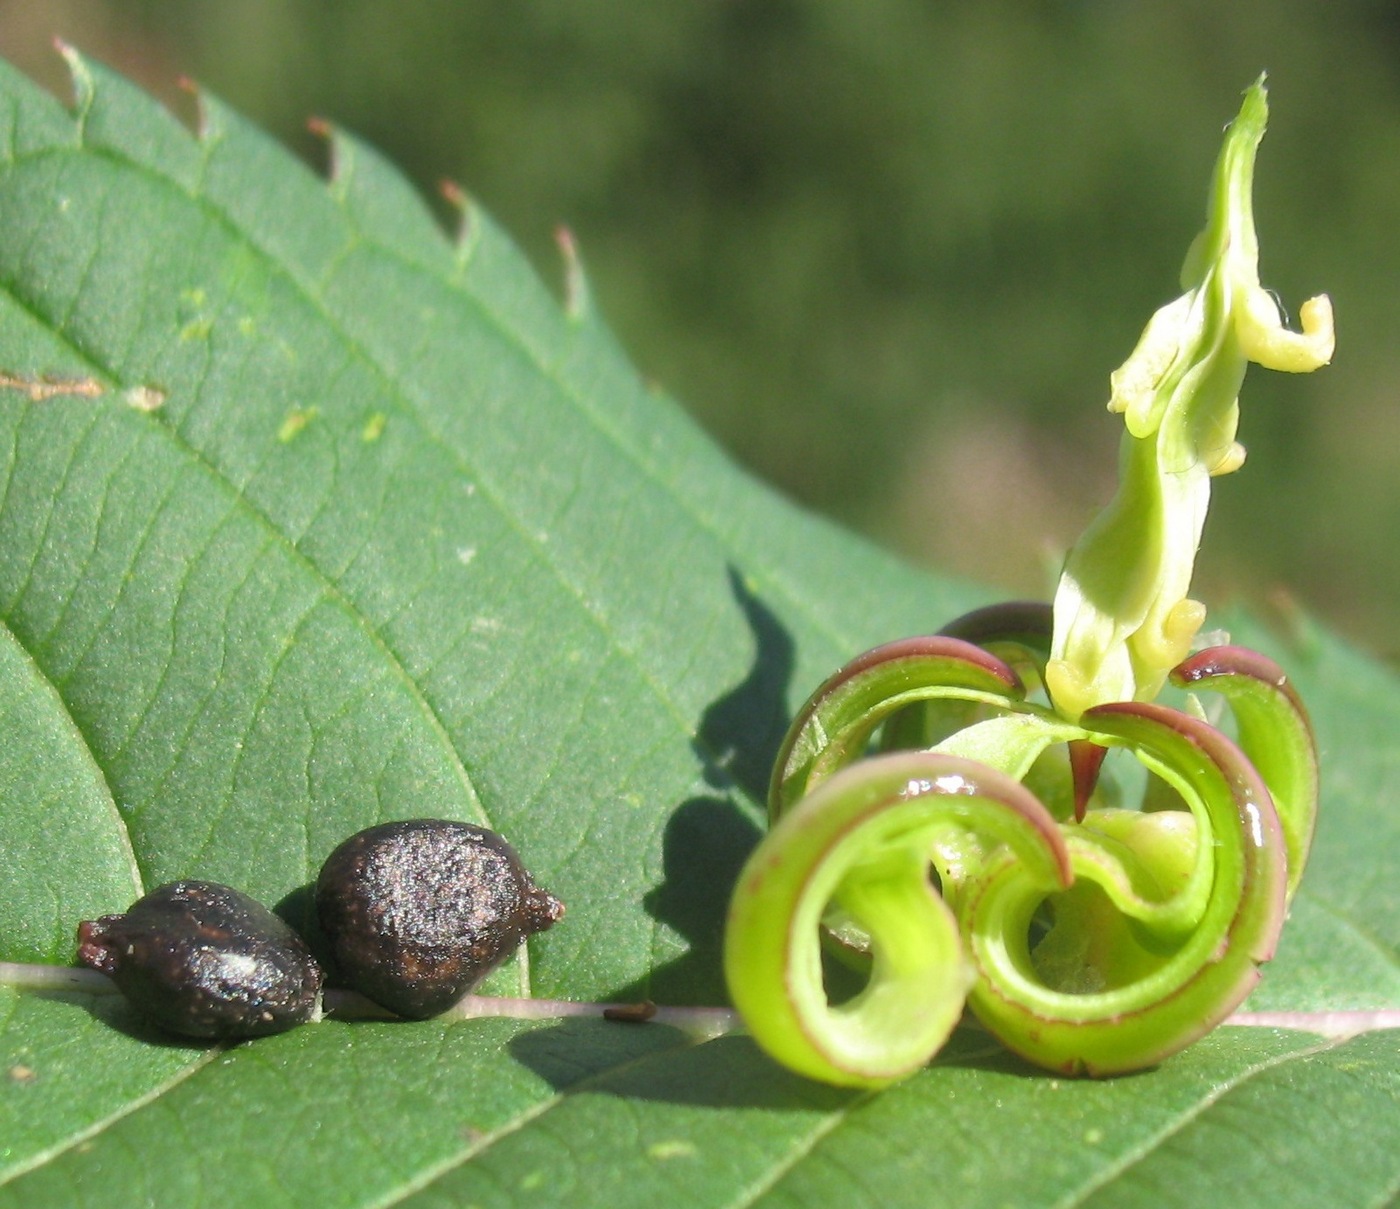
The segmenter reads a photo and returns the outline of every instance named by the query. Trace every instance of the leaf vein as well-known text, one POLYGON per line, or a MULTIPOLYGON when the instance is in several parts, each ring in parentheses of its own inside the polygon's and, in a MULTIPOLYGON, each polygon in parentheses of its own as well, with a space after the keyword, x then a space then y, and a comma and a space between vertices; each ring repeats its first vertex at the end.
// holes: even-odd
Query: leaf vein
POLYGON ((121 1121, 151 1104, 195 1074, 224 1053, 224 1046, 215 1046, 198 1055, 190 1064, 107 1115, 68 1136, 61 1142, 26 1157, 0 1177, 0 1186, 10 1182, 75 1150, 121 1121))
POLYGON ((1069 1209, 1084 1204, 1094 1194, 1125 1173, 1143 1162, 1165 1142, 1175 1137, 1230 1093, 1273 1069, 1329 1051, 1344 1043, 1345 1039, 1333 1038, 1281 1054, 1253 1064, 1212 1086, 1192 1105, 1178 1114, 1168 1123, 1110 1163, 1106 1164, 1079 1188, 1056 1203, 1056 1209, 1069 1209))
MULTIPOLYGON (((403 659, 361 609, 319 565, 277 528, 270 516, 257 506, 247 494, 172 425, 151 414, 134 417, 157 429, 224 491, 228 492, 239 507, 321 586, 326 594, 355 624, 381 653, 423 715, 447 752, 469 801, 474 804, 484 823, 490 822, 462 753, 453 741, 440 715, 408 671, 403 659)), ((71 334, 64 332, 62 336, 69 349, 94 370, 112 380, 118 377, 91 351, 81 346, 71 334)), ((3 283, 0 288, 5 288, 18 305, 25 306, 42 322, 51 322, 50 318, 35 311, 10 283, 3 283)), ((35 550, 44 548, 41 540, 35 550)))

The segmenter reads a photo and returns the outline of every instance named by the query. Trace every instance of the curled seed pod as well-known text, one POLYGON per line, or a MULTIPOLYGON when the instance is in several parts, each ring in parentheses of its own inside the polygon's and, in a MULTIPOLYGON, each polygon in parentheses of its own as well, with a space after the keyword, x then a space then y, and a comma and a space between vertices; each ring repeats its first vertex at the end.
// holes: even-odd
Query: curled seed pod
POLYGON ((225 1039, 259 1036, 284 1031, 315 1018, 319 1009, 322 971, 302 939, 283 921, 254 899, 219 883, 190 880, 161 885, 134 903, 128 911, 80 923, 78 957, 80 963, 110 976, 128 1000, 153 1021, 172 1032, 192 1037, 225 1039))
POLYGON ((424 1019, 444 1011, 515 950, 523 938, 548 928, 563 915, 563 903, 535 886, 513 848, 495 832, 458 822, 424 819, 376 825, 353 836, 333 850, 317 878, 315 897, 319 919, 345 983, 380 1005, 408 1018, 424 1019))

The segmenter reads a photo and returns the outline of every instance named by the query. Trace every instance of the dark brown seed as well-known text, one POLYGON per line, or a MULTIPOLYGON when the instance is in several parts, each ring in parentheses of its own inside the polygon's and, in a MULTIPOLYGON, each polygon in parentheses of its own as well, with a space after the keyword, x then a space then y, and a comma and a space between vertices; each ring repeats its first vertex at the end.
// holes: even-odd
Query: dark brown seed
POLYGON ((129 1001, 159 1025, 183 1036, 223 1039, 260 1036, 283 1031, 316 1017, 323 974, 303 940, 283 921, 249 896, 215 882, 187 880, 162 885, 141 898, 124 914, 109 915, 79 924, 79 962, 110 976, 129 1001))
POLYGON ((512 847, 495 832, 458 822, 422 819, 377 825, 351 837, 333 851, 318 875, 315 898, 319 919, 344 982, 378 1004, 408 1018, 424 1019, 445 1010, 510 955, 528 935, 547 929, 563 915, 563 904, 535 885, 512 847))

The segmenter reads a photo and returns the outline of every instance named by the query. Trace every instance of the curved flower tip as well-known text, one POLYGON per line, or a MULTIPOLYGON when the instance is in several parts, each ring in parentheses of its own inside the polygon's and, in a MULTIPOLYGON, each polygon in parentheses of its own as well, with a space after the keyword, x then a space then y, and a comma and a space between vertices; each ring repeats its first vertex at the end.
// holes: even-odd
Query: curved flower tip
POLYGON ((1109 408, 1125 417, 1119 492, 1070 552, 1056 597, 1048 686, 1057 708, 1072 719, 1095 705, 1116 700, 1152 700, 1170 669, 1185 657, 1203 618, 1204 609, 1187 597, 1209 501, 1211 478, 1240 468, 1245 450, 1235 439, 1239 418, 1239 393, 1249 362, 1285 372, 1308 372, 1329 363, 1335 347, 1332 307, 1326 294, 1311 298, 1301 309, 1301 332, 1287 329, 1275 298, 1260 285, 1252 195, 1254 161, 1268 116, 1262 78, 1247 93, 1239 115, 1227 133, 1212 183, 1205 227, 1190 249, 1181 278, 1186 293, 1154 313, 1131 357, 1112 375, 1109 408))
POLYGON ((1293 332, 1283 326, 1278 307, 1272 295, 1257 286, 1244 297, 1237 328, 1241 349, 1248 360, 1277 371, 1299 373, 1310 372, 1329 363, 1335 350, 1335 336, 1332 305, 1329 297, 1324 294, 1307 300, 1300 309, 1301 332, 1293 332))

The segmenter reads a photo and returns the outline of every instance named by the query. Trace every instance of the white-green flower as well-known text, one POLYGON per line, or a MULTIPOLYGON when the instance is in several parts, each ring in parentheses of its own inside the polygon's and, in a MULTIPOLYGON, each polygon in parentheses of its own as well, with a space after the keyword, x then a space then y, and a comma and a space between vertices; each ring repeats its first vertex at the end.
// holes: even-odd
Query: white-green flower
POLYGON ((1212 183, 1205 228, 1189 250, 1181 277, 1186 293, 1154 314, 1132 355, 1111 378, 1110 410, 1124 414, 1119 491, 1070 551, 1055 598, 1053 654, 1047 669, 1047 687, 1059 712, 1072 719, 1096 704, 1155 697, 1170 669, 1184 658, 1205 616, 1204 606, 1188 597, 1193 565, 1209 503, 1210 477, 1238 469, 1245 455, 1236 438, 1239 390, 1249 362, 1287 372, 1308 372, 1329 362, 1334 346, 1331 303, 1324 294, 1301 306, 1301 333, 1286 329, 1274 298, 1260 286, 1252 200, 1253 162, 1268 119, 1263 77, 1245 95, 1240 113, 1228 130, 1212 183))

